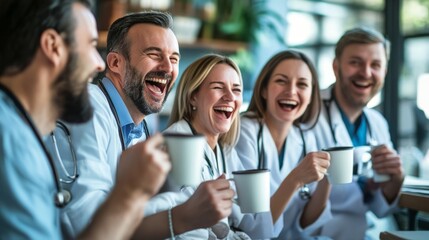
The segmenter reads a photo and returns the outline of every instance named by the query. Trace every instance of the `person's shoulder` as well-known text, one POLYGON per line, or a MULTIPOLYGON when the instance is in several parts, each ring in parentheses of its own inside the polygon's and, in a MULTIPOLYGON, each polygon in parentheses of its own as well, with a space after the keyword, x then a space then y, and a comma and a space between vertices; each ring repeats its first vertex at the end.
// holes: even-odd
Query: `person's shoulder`
POLYGON ((235 161, 240 158, 239 157, 238 153, 235 147, 231 146, 223 146, 223 148, 224 154, 227 159, 231 159, 231 161, 235 162, 235 161))
POLYGON ((374 121, 383 122, 387 122, 387 121, 383 115, 382 114, 382 113, 375 109, 369 108, 365 108, 364 111, 366 116, 370 122, 374 121))
POLYGON ((96 106, 99 105, 104 105, 108 104, 107 100, 105 96, 98 85, 91 83, 89 84, 88 85, 88 91, 91 103, 96 106))
MULTIPOLYGON (((309 146, 307 150, 313 150, 314 146, 315 144, 316 146, 316 133, 317 133, 314 129, 316 128, 312 128, 308 127, 309 128, 302 128, 303 138, 305 139, 303 139, 306 143, 309 146)), ((302 140, 302 139, 300 140, 301 142, 302 140)))
POLYGON ((367 119, 372 130, 373 128, 375 132, 382 132, 385 134, 389 134, 389 124, 384 116, 379 111, 374 109, 366 108, 365 110, 364 108, 365 116, 367 119))
POLYGON ((9 106, 0 100, 0 116, 2 116, 0 119, 0 130, 1 134, 0 147, 0 151, 2 154, 1 160, 2 159, 7 162, 10 160, 13 162, 21 164, 23 160, 28 159, 34 158, 33 154, 40 154, 39 147, 35 135, 28 126, 13 108, 12 106, 9 106))
POLYGON ((94 116, 93 121, 95 118, 99 119, 99 118, 103 119, 107 116, 114 118, 114 116, 109 104, 109 103, 106 97, 98 85, 94 84, 90 83, 92 84, 88 84, 88 89, 90 100, 91 103, 94 110, 94 116))
POLYGON ((162 132, 165 133, 192 133, 192 132, 189 126, 185 120, 180 120, 172 124, 166 129, 162 132))
POLYGON ((320 90, 320 95, 322 100, 329 99, 331 97, 332 89, 331 91, 332 87, 331 85, 330 87, 323 89, 320 90))
POLYGON ((241 129, 252 129, 258 127, 259 127, 259 120, 256 116, 256 115, 250 112, 246 112, 241 115, 240 118, 241 129))
POLYGON ((88 86, 88 90, 91 96, 93 94, 99 95, 103 95, 103 94, 99 86, 95 83, 89 83, 88 86))
POLYGON ((28 128, 26 124, 25 124, 13 105, 13 104, 9 99, 5 99, 1 94, 0 97, 0 130, 3 139, 6 137, 13 137, 21 134, 19 133, 23 131, 28 131, 28 128))
POLYGON ((288 138, 294 139, 294 141, 298 141, 302 143, 303 137, 305 142, 308 138, 310 138, 314 137, 314 133, 308 126, 304 126, 304 124, 299 127, 293 124, 291 128, 290 129, 290 133, 288 134, 288 138), (302 132, 302 136, 301 134, 302 132))

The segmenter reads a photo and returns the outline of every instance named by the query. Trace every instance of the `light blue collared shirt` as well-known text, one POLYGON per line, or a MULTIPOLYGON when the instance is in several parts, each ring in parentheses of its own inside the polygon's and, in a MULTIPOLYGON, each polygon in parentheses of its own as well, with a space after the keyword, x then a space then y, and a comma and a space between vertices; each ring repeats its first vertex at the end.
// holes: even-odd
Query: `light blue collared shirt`
MULTIPOLYGON (((139 125, 135 125, 131 116, 126 106, 114 85, 108 78, 103 78, 102 81, 117 113, 122 131, 123 135, 123 139, 126 146, 130 146, 130 143, 135 139, 140 139, 144 132, 144 127, 145 121, 142 121, 139 125)), ((146 139, 149 136, 145 136, 146 139)))

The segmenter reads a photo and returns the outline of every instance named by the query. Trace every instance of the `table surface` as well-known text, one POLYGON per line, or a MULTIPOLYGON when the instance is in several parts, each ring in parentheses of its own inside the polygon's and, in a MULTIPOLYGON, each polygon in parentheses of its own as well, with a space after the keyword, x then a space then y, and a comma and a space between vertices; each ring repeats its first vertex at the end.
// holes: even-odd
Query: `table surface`
POLYGON ((408 239, 419 240, 425 240, 429 239, 429 231, 393 231, 387 232, 389 231, 385 231, 380 233, 380 240, 404 240, 408 239))
POLYGON ((429 180, 415 177, 411 176, 406 176, 401 193, 399 201, 399 206, 405 208, 412 209, 410 210, 429 212, 429 180))
POLYGON ((405 192, 401 192, 400 198, 399 201, 399 206, 405 208, 412 209, 418 211, 420 211, 429 212, 429 195, 423 194, 405 192))

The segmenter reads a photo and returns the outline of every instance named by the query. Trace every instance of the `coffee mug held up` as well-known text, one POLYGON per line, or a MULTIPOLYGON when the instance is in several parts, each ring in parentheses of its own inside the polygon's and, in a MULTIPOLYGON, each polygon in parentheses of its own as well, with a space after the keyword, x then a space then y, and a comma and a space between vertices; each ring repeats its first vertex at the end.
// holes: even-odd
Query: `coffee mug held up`
POLYGON ((381 174, 377 173, 376 171, 372 169, 372 151, 378 147, 380 146, 374 146, 364 145, 366 146, 361 146, 355 147, 354 152, 354 164, 358 166, 357 176, 358 175, 360 175, 368 177, 372 177, 374 182, 378 183, 383 182, 390 180, 390 176, 389 175, 381 174))
POLYGON ((164 137, 168 153, 169 153, 172 166, 169 178, 173 184, 180 187, 185 186, 198 186, 201 181, 202 161, 204 157, 204 148, 206 141, 205 137, 202 135, 198 135, 171 133, 165 133, 164 137))
MULTIPOLYGON (((381 174, 377 173, 374 169, 373 176, 373 181, 377 183, 385 182, 390 180, 390 176, 385 174, 381 174)), ((384 145, 379 145, 377 146, 371 146, 371 152, 378 148, 379 147, 383 146, 384 145)))
POLYGON ((367 145, 363 145, 365 146, 358 146, 354 147, 354 164, 356 171, 354 174, 360 176, 366 176, 366 177, 370 176, 371 172, 372 172, 371 167, 372 166, 371 159, 371 146, 367 145))
POLYGON ((237 194, 237 202, 241 209, 242 213, 253 213, 266 212, 270 211, 270 171, 266 169, 255 169, 251 170, 238 171, 232 172, 237 194))
POLYGON ((330 165, 327 172, 329 182, 332 184, 340 184, 351 183, 353 179, 353 146, 344 146, 340 147, 334 147, 321 150, 330 153, 330 165))

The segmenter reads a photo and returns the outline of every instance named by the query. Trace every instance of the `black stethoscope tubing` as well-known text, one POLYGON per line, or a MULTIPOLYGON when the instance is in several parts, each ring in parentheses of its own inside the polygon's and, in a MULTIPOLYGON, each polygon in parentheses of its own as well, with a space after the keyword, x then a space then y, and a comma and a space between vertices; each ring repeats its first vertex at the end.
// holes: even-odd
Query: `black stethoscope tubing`
MULTIPOLYGON (((98 81, 97 85, 103 93, 108 101, 109 106, 115 118, 116 124, 117 122, 118 132, 119 132, 122 149, 123 152, 126 148, 122 129, 117 111, 104 85, 101 80, 99 81, 98 81)), ((146 139, 150 137, 150 134, 147 125, 147 123, 144 119, 143 122, 143 126, 146 137, 146 139)))
POLYGON ((71 199, 71 195, 69 191, 62 189, 59 179, 59 175, 55 167, 54 162, 52 157, 49 153, 45 145, 44 144, 42 139, 31 118, 28 113, 13 93, 7 88, 2 84, 0 84, 0 88, 13 102, 19 112, 24 118, 31 129, 43 150, 47 158, 52 171, 57 192, 55 193, 54 198, 55 205, 60 208, 64 207, 69 203, 71 199))
MULTIPOLYGON (((259 128, 257 137, 258 147, 258 169, 266 169, 265 164, 265 153, 263 139, 263 125, 261 121, 259 123, 259 128)), ((305 184, 300 188, 299 193, 299 195, 301 199, 306 200, 310 199, 311 197, 310 189, 308 188, 307 184, 305 184)), ((307 152, 306 147, 306 145, 303 132, 301 128, 302 127, 298 127, 303 144, 302 158, 304 158, 307 152)), ((283 144, 286 144, 287 139, 285 139, 285 143, 283 144)))
POLYGON ((64 165, 61 157, 59 151, 57 141, 55 135, 55 130, 51 132, 51 138, 54 146, 54 150, 55 152, 61 167, 67 179, 62 179, 60 176, 59 180, 61 183, 70 184, 74 182, 79 176, 77 164, 77 159, 73 143, 72 144, 71 134, 69 130, 66 125, 62 122, 61 121, 57 121, 56 123, 57 129, 61 129, 65 134, 66 135, 69 146, 69 150, 70 150, 73 163, 73 174, 70 174, 64 165))
MULTIPOLYGON (((334 128, 332 122, 332 118, 330 110, 331 110, 330 106, 332 102, 336 102, 335 96, 334 93, 334 86, 331 90, 331 95, 329 99, 324 99, 323 101, 325 109, 327 113, 327 117, 328 123, 332 137, 333 137, 334 143, 336 146, 338 143, 338 141, 336 137, 334 128)), ((367 129, 369 136, 370 139, 372 139, 372 132, 370 124, 366 117, 365 116, 365 120, 367 124, 367 129)))

